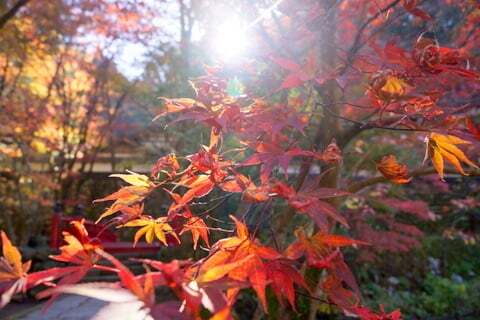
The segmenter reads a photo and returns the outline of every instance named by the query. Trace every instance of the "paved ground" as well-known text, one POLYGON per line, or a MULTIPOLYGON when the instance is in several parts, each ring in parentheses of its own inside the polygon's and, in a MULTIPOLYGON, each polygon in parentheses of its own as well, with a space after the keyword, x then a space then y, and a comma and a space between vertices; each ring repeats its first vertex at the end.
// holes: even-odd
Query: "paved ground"
POLYGON ((61 297, 44 313, 42 309, 42 305, 32 306, 27 304, 24 310, 20 310, 17 306, 15 314, 11 315, 1 316, 0 310, 0 319, 5 320, 118 320, 143 320, 152 319, 142 310, 140 310, 140 302, 132 302, 112 303, 77 295, 66 295, 61 297))

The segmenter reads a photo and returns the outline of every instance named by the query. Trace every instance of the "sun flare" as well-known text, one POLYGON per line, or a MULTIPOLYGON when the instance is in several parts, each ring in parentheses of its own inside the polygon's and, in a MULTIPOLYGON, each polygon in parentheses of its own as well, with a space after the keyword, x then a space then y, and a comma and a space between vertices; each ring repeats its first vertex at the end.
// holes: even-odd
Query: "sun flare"
POLYGON ((231 61, 232 59, 240 57, 246 54, 250 48, 250 38, 248 35, 246 24, 238 18, 234 18, 227 20, 220 25, 212 37, 212 46, 217 57, 225 62, 231 61))

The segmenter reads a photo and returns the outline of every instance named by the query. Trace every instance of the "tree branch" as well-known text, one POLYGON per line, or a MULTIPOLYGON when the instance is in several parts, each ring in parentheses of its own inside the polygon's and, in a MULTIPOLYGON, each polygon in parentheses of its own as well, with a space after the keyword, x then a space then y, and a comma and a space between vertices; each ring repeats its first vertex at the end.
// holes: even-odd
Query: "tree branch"
POLYGON ((400 3, 400 0, 395 0, 385 7, 377 12, 371 17, 362 24, 358 30, 353 44, 348 53, 347 58, 347 63, 339 74, 343 74, 349 67, 352 63, 354 57, 358 51, 362 48, 365 43, 361 43, 362 35, 366 28, 382 14, 386 13, 389 10, 393 8, 400 3))
MULTIPOLYGON (((389 182, 389 180, 382 176, 379 176, 370 178, 351 184, 347 189, 348 192, 353 193, 360 191, 365 188, 376 184, 381 183, 389 182)), ((437 171, 432 167, 430 168, 422 168, 414 170, 410 173, 410 177, 418 177, 427 175, 435 173, 437 171)), ((471 176, 480 176, 480 172, 476 171, 465 172, 471 176)), ((452 169, 445 169, 445 173, 454 174, 459 173, 452 169)))
POLYGON ((0 17, 0 29, 4 27, 7 22, 12 18, 13 18, 18 11, 30 1, 28 0, 19 0, 15 5, 6 12, 0 17))

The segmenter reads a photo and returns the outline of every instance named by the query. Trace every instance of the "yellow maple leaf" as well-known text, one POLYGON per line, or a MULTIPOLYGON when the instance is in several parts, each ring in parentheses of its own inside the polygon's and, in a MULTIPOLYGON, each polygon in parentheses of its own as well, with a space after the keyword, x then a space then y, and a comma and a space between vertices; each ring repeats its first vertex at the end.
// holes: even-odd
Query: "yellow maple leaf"
POLYGON ((389 102, 396 101, 400 99, 406 95, 409 86, 407 82, 402 78, 397 76, 391 71, 381 72, 374 75, 371 80, 370 85, 369 91, 378 99, 384 102, 389 102))
POLYGON ((167 233, 172 236, 180 243, 180 240, 175 232, 171 226, 167 222, 167 218, 163 217, 156 219, 152 219, 148 217, 144 217, 140 219, 133 220, 123 225, 123 227, 141 227, 136 233, 134 237, 134 245, 144 236, 147 243, 151 244, 156 238, 165 245, 168 245, 166 237, 167 233))
POLYGON ((380 89, 383 93, 393 97, 396 97, 403 96, 405 93, 407 85, 405 81, 400 78, 393 76, 387 76, 385 80, 386 80, 384 86, 380 89))
POLYGON ((128 174, 113 174, 108 177, 115 177, 120 178, 126 182, 133 186, 142 187, 149 187, 153 186, 153 184, 150 180, 148 176, 135 173, 136 172, 129 171, 127 170, 128 174))
POLYGON ((463 162, 477 169, 480 168, 468 158, 461 149, 460 149, 455 145, 470 144, 470 142, 451 135, 444 135, 436 133, 431 133, 427 140, 427 152, 431 159, 434 167, 443 181, 444 177, 444 158, 454 166, 457 171, 463 175, 468 175, 463 169, 461 162, 463 162))

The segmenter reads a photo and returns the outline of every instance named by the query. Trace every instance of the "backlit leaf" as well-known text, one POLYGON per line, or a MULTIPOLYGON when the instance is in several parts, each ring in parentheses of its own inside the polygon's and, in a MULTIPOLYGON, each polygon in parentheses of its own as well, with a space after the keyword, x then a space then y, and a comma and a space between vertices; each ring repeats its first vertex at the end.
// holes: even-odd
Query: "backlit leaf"
POLYGON ((154 184, 149 180, 149 177, 145 175, 138 174, 134 172, 129 172, 129 174, 113 174, 108 177, 116 177, 121 179, 133 186, 140 187, 150 187, 154 184))
POLYGON ((470 144, 470 142, 451 135, 444 135, 435 133, 431 133, 427 141, 427 150, 435 169, 443 181, 444 176, 444 158, 454 166, 457 171, 463 175, 467 175, 463 169, 461 162, 463 162, 473 167, 478 169, 478 166, 469 159, 467 157, 462 150, 455 145, 464 144, 470 144))
POLYGON ((167 222, 167 217, 162 217, 155 219, 156 220, 147 217, 130 221, 121 227, 142 227, 136 232, 134 242, 134 247, 137 243, 141 237, 145 236, 146 242, 152 244, 155 238, 165 245, 168 245, 166 236, 169 235, 176 239, 180 244, 180 240, 175 232, 171 226, 167 222))

